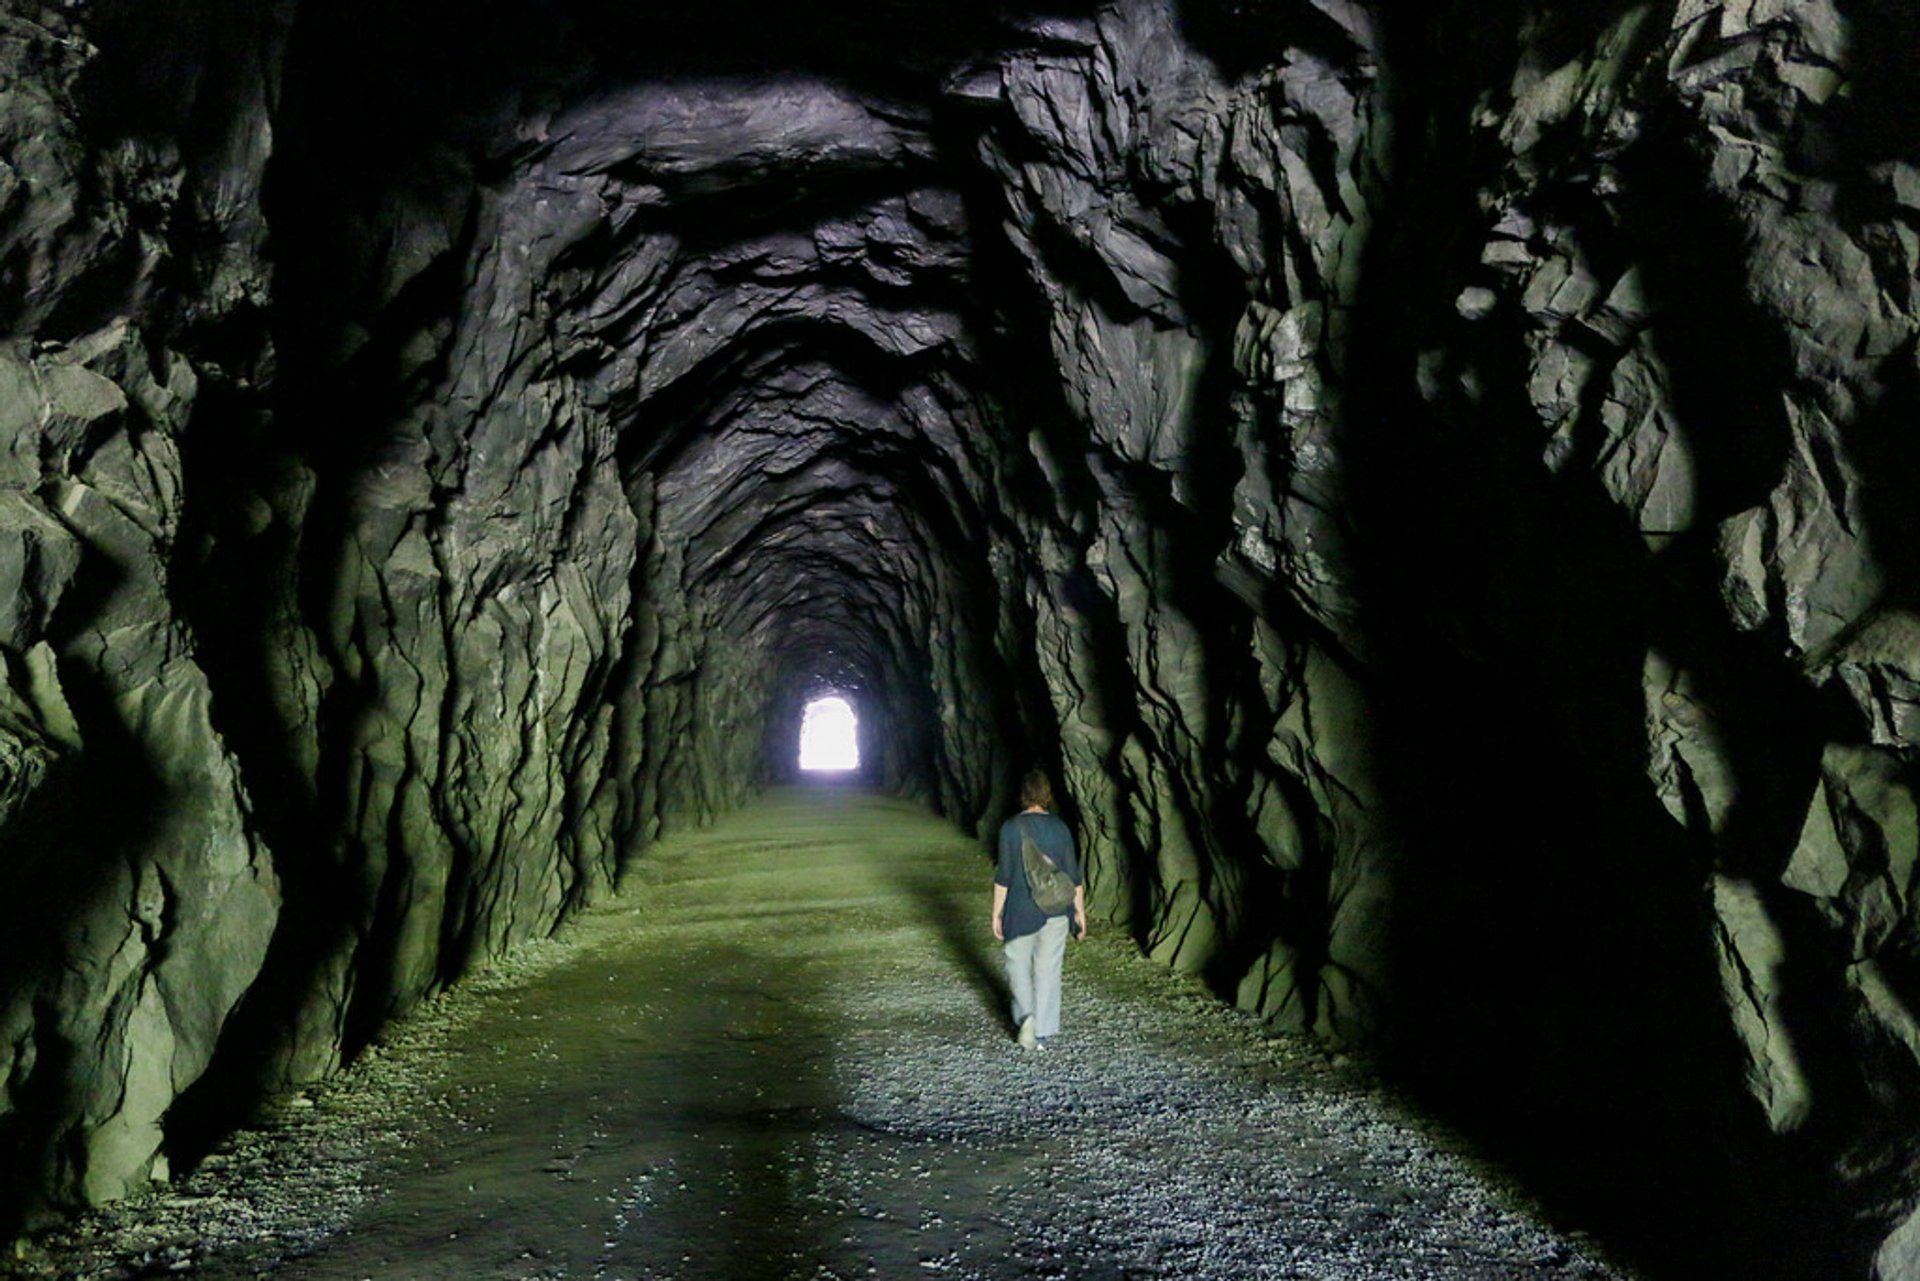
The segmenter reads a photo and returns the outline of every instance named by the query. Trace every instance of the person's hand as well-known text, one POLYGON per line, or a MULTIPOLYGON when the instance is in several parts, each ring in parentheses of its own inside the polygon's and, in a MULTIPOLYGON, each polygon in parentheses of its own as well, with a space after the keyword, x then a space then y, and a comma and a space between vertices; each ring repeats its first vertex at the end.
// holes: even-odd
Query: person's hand
POLYGON ((996 939, 1004 941, 1002 918, 999 913, 994 913, 991 919, 992 932, 996 939))
POLYGON ((1087 918, 1084 912, 1075 912, 1075 928, 1074 937, 1076 941, 1082 941, 1086 938, 1088 926, 1087 918))

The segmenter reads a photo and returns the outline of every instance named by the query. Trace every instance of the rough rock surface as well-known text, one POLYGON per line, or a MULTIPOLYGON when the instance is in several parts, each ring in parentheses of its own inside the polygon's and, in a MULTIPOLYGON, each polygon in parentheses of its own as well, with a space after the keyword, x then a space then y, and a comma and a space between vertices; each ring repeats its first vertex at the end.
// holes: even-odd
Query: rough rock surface
POLYGON ((1546 1185, 1605 1206, 1621 1232, 1686 1210, 1747 1245, 1703 1260, 1730 1272, 1794 1245, 1813 1274, 1920 1276, 1920 1041, 1914 761, 1920 727, 1920 526, 1901 486, 1920 461, 1914 284, 1920 220, 1908 9, 1894 0, 1369 5, 1356 0, 1119 0, 1028 9, 966 2, 624 7, 574 0, 504 4, 463 27, 432 5, 19 0, 0 33, 0 878, 31 911, 0 948, 0 1227, 142 1185, 231 1125, 236 1102, 336 1071, 387 1019, 599 895, 662 829, 702 822, 788 771, 801 704, 824 689, 856 697, 872 779, 984 834, 1026 759, 1052 764, 1090 855, 1095 906, 1149 952, 1279 1026, 1377 1050, 1546 1185))

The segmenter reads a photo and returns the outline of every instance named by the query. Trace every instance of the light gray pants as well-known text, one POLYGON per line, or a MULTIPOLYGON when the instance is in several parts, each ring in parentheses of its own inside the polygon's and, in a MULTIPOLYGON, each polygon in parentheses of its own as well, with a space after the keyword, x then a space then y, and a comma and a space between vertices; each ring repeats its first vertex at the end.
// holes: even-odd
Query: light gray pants
POLYGON ((1012 1000, 1012 1014, 1016 1028, 1030 1015, 1035 1018, 1037 1036, 1044 1038, 1056 1034, 1059 1029, 1063 959, 1069 936, 1070 916, 1051 917, 1038 932, 1006 941, 1003 946, 1012 1000))

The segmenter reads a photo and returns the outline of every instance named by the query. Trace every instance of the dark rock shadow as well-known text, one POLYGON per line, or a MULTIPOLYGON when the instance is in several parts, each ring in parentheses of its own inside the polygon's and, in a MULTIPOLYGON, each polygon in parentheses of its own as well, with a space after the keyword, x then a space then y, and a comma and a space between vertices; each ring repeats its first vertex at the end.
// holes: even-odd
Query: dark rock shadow
POLYGON ((700 1008, 670 1031, 676 1047, 653 1058, 662 1070, 650 1075, 646 1058, 624 1065, 639 1108, 632 1133, 645 1145, 678 1135, 677 1151, 683 1154, 669 1172, 679 1190, 648 1195, 648 1212, 635 1216, 635 1240, 617 1242, 598 1263, 617 1272, 634 1256, 660 1263, 685 1255, 676 1275, 769 1279, 793 1275, 801 1260, 826 1258, 832 1230, 811 1205, 804 1153, 821 1111, 831 1106, 831 1037, 788 987, 791 975, 768 983, 766 963, 749 948, 729 946, 689 954, 682 965, 648 977, 650 983, 700 993, 700 1008), (674 1113, 648 1121, 645 1106, 654 1089, 675 1103, 674 1113))
POLYGON ((1843 1223, 1806 1153, 1770 1134, 1750 1097, 1722 983, 1712 877, 1781 858, 1761 837, 1783 827, 1776 809, 1807 793, 1816 716, 1781 664, 1758 659, 1717 612, 1712 580, 1700 581, 1714 521, 1765 496, 1787 439, 1778 415, 1746 412, 1757 395, 1750 362, 1777 346, 1763 318, 1743 309, 1737 237, 1718 245, 1686 147, 1656 126, 1625 167, 1646 200, 1623 231, 1574 184, 1548 193, 1554 218, 1591 231, 1603 250, 1652 267, 1676 408, 1701 471, 1696 528, 1653 545, 1587 466, 1544 468, 1520 315, 1501 312, 1463 326, 1452 299, 1478 269, 1476 186, 1499 161, 1467 125, 1476 61, 1502 52, 1448 36, 1445 12, 1395 28, 1400 65, 1432 69, 1399 86, 1395 206, 1372 241, 1359 310, 1342 439, 1358 551, 1355 586, 1375 682, 1381 790, 1406 841, 1393 921, 1388 1062, 1399 1081, 1509 1167, 1562 1225, 1589 1231, 1650 1277, 1844 1276, 1843 1223), (1726 839, 1667 813, 1650 787, 1645 662, 1653 651, 1718 686, 1704 693, 1740 749, 1741 796, 1726 839))
POLYGON ((966 985, 972 989, 984 1011, 1003 1022, 1008 1020, 1010 995, 999 954, 999 944, 990 933, 993 863, 982 860, 979 893, 963 902, 947 885, 943 873, 914 864, 892 864, 892 886, 914 906, 919 922, 938 937, 944 952, 966 985))
MULTIPOLYGON (((382 1194, 342 1230, 291 1259, 300 1275, 492 1275, 508 1258, 537 1275, 672 1276, 694 1281, 749 1281, 807 1275, 836 1251, 836 1223, 821 1214, 807 1153, 833 1103, 834 1033, 813 1014, 811 974, 775 965, 748 940, 694 945, 636 966, 615 953, 587 956, 506 996, 464 1037, 443 1072, 421 1076, 422 1105, 405 1124, 411 1136, 376 1179, 382 1194)), ((212 1275, 240 1275, 233 1259, 204 1260, 212 1275)))

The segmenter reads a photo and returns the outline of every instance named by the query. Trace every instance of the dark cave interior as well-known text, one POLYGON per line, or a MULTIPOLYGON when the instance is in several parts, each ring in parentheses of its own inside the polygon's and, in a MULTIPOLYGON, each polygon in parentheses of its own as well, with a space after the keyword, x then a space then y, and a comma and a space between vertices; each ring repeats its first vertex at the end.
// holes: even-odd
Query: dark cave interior
POLYGON ((1920 520, 1904 489, 1920 458, 1920 183, 1909 68, 1886 55, 1915 25, 1895 2, 1390 5, 1351 0, 1138 0, 1022 6, 917 0, 715 6, 512 0, 473 5, 25 0, 0 22, 0 420, 11 443, 0 522, 0 893, 40 907, 0 942, 0 1234, 136 1189, 201 1152, 262 1096, 338 1072, 396 1016, 612 888, 652 841, 791 779, 802 706, 827 690, 859 700, 861 778, 986 837, 1030 762, 1048 767, 1088 851, 1093 908, 1157 958, 1286 1031, 1378 1057, 1393 1078, 1664 1275, 1920 1277, 1920 829, 1913 797, 1920 730, 1920 520))

